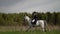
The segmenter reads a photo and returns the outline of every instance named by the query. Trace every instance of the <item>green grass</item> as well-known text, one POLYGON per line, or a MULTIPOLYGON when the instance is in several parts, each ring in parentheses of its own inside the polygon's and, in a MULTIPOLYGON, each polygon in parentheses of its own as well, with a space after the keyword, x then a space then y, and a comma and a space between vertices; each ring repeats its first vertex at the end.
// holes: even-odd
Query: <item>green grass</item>
POLYGON ((28 32, 24 31, 14 31, 10 32, 12 31, 0 32, 0 34, 60 34, 60 30, 55 30, 43 32, 38 30, 34 30, 36 31, 26 31, 28 32))

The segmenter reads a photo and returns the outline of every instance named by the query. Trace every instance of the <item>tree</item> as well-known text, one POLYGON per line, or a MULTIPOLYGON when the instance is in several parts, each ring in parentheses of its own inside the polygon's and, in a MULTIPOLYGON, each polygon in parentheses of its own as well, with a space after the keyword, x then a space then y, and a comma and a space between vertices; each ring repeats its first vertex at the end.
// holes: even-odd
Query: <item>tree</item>
POLYGON ((45 13, 47 14, 47 22, 51 22, 51 13, 49 12, 45 13))

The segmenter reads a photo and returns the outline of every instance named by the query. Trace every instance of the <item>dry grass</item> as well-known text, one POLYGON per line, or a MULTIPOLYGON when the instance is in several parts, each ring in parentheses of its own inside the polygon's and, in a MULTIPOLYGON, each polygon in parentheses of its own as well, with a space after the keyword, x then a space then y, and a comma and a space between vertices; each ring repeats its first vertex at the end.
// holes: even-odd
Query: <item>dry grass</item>
MULTIPOLYGON (((29 27, 27 26, 0 26, 0 31, 22 31, 20 30, 24 31, 29 27)), ((54 30, 52 29, 59 30, 60 30, 60 26, 52 26, 50 25, 48 26, 49 30, 54 30)), ((36 30, 34 29, 38 30, 41 30, 41 27, 36 27, 38 28, 35 27, 30 29, 31 30, 36 30)))

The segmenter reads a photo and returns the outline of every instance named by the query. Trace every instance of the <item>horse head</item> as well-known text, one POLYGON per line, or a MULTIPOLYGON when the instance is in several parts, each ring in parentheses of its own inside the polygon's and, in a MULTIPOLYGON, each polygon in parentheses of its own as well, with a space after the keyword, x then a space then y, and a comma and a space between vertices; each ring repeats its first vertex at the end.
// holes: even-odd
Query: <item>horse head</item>
POLYGON ((25 20, 29 21, 30 19, 26 14, 25 17, 24 16, 25 20))

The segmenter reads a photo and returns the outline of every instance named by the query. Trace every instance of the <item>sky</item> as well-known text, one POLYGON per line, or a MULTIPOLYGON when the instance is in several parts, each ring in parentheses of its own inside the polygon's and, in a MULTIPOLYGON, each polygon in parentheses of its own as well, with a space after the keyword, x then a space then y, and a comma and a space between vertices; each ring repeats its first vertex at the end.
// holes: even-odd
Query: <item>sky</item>
POLYGON ((26 12, 31 13, 35 11, 38 12, 47 12, 48 11, 52 12, 56 11, 56 12, 60 11, 60 0, 0 0, 0 12, 5 13, 15 13, 26 12))

